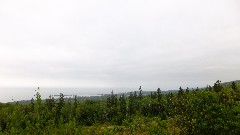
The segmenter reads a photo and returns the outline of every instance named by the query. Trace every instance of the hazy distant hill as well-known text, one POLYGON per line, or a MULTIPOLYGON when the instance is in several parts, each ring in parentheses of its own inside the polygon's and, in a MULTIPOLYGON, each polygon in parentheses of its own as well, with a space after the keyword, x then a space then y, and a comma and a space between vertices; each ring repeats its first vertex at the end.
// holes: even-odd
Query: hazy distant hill
POLYGON ((222 87, 223 86, 231 85, 232 83, 233 82, 234 82, 238 85, 240 85, 240 80, 234 80, 236 81, 224 82, 222 83, 222 87))

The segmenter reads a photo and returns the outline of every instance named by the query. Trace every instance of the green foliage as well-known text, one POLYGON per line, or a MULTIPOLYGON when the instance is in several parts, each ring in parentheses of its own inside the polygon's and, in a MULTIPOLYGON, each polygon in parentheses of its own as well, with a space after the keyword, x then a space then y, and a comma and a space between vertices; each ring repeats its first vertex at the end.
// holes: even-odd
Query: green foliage
POLYGON ((118 97, 112 92, 110 96, 105 100, 91 101, 93 100, 77 101, 76 96, 74 101, 66 100, 61 93, 59 99, 55 99, 51 96, 45 100, 41 99, 40 91, 39 87, 36 91, 35 99, 32 99, 30 103, 25 105, 17 103, 15 104, 0 104, 0 134, 61 134, 67 134, 71 135, 80 134, 104 134, 108 135, 119 134, 157 134, 161 135, 174 134, 187 134, 191 135, 208 134, 212 134, 227 135, 225 134, 238 135, 240 132, 240 96, 239 87, 234 81, 231 85, 222 86, 221 81, 217 81, 213 87, 209 86, 204 89, 200 89, 191 91, 187 87, 186 92, 180 87, 178 93, 162 94, 160 88, 149 96, 142 95, 140 86, 139 93, 135 92, 131 93, 129 97, 122 95, 118 97))

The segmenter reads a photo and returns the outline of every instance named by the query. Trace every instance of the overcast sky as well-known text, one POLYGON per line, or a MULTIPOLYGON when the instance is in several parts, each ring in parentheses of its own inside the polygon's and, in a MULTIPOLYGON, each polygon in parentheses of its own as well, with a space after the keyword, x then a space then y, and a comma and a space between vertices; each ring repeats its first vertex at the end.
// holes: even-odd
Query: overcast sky
MULTIPOLYGON (((219 79, 223 81, 227 81, 240 79, 240 2, 237 0, 169 0, 165 1, 157 0, 122 0, 118 1, 108 0, 30 0, 0 0, 0 87, 60 87, 65 88, 69 87, 88 88, 109 88, 113 89, 126 88, 133 88, 141 85, 145 88, 155 88, 159 87, 164 90, 171 89, 176 89, 180 86, 186 87, 205 86, 214 82, 219 79)), ((8 93, 2 89, 0 95, 8 93)))

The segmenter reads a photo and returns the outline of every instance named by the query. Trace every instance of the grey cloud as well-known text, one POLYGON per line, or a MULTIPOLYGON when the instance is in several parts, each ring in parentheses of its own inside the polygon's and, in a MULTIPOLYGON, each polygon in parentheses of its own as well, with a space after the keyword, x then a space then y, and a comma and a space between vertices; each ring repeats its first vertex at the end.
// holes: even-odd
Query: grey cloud
POLYGON ((60 1, 45 0, 36 2, 28 0, 23 1, 10 0, 10 1, 0 1, 0 61, 1 61, 0 74, 1 86, 19 86, 21 81, 21 86, 34 86, 38 84, 46 86, 52 86, 51 84, 68 87, 73 86, 86 87, 86 86, 119 88, 124 87, 135 87, 136 85, 143 84, 147 87, 163 87, 163 89, 172 89, 177 88, 180 84, 186 86, 191 84, 204 86, 208 83, 220 79, 224 81, 238 79, 240 64, 237 59, 240 55, 238 54, 240 39, 240 17, 239 2, 232 0, 208 1, 204 0, 190 1, 192 0, 182 1, 177 0, 167 1, 71 1, 58 0, 60 1))

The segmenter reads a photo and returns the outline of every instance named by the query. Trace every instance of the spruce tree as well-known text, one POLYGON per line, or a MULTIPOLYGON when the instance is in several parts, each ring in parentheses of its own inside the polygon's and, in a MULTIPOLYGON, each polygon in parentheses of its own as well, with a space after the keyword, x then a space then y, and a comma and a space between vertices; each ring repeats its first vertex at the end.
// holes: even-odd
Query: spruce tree
POLYGON ((187 86, 186 93, 187 95, 189 92, 189 88, 187 86))
POLYGON ((128 111, 129 116, 132 116, 130 115, 134 114, 134 97, 131 91, 129 97, 128 111))
POLYGON ((182 97, 184 95, 184 91, 180 85, 180 87, 178 93, 178 98, 182 97))
POLYGON ((239 92, 237 88, 237 86, 235 82, 232 82, 231 87, 235 92, 239 92))
POLYGON ((221 86, 221 81, 217 80, 215 84, 214 82, 213 90, 218 93, 219 92, 223 89, 222 84, 221 86))
POLYGON ((139 99, 141 100, 143 95, 142 94, 142 89, 140 85, 139 92, 139 99))

